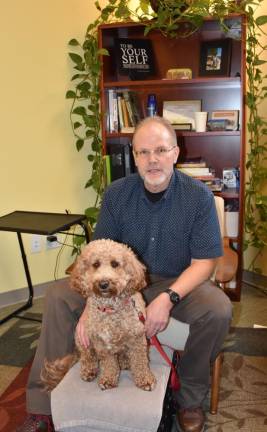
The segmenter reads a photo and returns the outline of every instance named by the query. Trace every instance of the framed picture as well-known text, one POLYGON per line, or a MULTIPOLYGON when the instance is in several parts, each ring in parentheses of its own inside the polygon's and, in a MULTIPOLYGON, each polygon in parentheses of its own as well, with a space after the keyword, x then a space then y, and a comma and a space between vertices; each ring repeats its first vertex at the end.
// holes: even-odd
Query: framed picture
POLYGON ((223 171, 223 183, 225 187, 230 188, 236 188, 238 185, 238 170, 235 168, 224 168, 223 171))
POLYGON ((237 131, 239 127, 239 110, 217 110, 219 111, 215 111, 211 112, 211 120, 217 120, 215 121, 224 120, 225 122, 225 130, 237 131))
POLYGON ((231 53, 231 39, 227 38, 223 39, 210 41, 205 41, 201 43, 200 58, 200 63, 199 76, 229 76, 230 71, 231 53))
POLYGON ((174 127, 176 129, 184 130, 188 130, 195 129, 195 112, 201 111, 201 100, 181 100, 177 101, 163 101, 163 117, 170 121, 170 122, 174 127))
POLYGON ((154 60, 154 55, 151 40, 147 39, 138 39, 120 38, 116 38, 115 41, 116 63, 117 72, 122 75, 126 75, 129 79, 134 80, 144 80, 151 77, 155 73, 154 60))

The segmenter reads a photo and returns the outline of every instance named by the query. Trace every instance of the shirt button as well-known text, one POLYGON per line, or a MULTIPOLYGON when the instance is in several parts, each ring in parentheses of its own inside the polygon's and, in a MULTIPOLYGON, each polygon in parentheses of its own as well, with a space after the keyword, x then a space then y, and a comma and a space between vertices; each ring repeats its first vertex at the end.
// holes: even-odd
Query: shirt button
POLYGON ((156 239, 153 237, 152 236, 151 241, 154 241, 156 239))

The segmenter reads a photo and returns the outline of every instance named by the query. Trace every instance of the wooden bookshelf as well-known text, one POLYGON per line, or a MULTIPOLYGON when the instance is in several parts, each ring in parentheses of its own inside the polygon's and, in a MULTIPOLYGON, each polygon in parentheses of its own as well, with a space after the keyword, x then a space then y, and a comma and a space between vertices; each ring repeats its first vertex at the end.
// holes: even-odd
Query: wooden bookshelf
POLYGON ((238 189, 227 189, 214 193, 221 196, 228 202, 235 199, 239 206, 239 214, 238 233, 235 239, 239 260, 236 287, 228 289, 227 293, 234 300, 239 300, 241 292, 243 225, 244 187, 245 133, 245 112, 244 105, 245 83, 245 23, 242 16, 237 15, 229 17, 228 24, 239 23, 241 28, 241 40, 231 39, 232 50, 229 74, 225 76, 200 76, 200 67, 201 45, 203 41, 219 40, 229 36, 222 32, 218 20, 207 18, 199 31, 187 38, 167 38, 158 31, 150 31, 146 37, 150 39, 154 51, 155 67, 154 75, 145 80, 132 80, 127 76, 120 75, 116 64, 115 45, 117 38, 144 39, 144 24, 136 23, 116 23, 99 26, 99 47, 108 49, 110 56, 103 56, 100 87, 101 101, 101 109, 103 114, 102 131, 103 153, 105 154, 112 145, 131 143, 132 133, 109 132, 107 128, 107 118, 108 114, 107 97, 108 90, 112 89, 116 92, 131 91, 137 95, 143 116, 145 115, 145 108, 148 95, 152 93, 157 97, 158 115, 162 115, 163 102, 177 100, 201 100, 202 111, 212 112, 218 110, 239 110, 239 123, 238 130, 230 131, 210 131, 199 133, 192 131, 176 130, 177 140, 180 149, 179 162, 192 158, 200 156, 206 161, 207 165, 213 168, 217 177, 222 178, 223 168, 240 167, 240 185, 238 189), (165 80, 167 70, 172 68, 188 68, 192 70, 192 79, 165 80))

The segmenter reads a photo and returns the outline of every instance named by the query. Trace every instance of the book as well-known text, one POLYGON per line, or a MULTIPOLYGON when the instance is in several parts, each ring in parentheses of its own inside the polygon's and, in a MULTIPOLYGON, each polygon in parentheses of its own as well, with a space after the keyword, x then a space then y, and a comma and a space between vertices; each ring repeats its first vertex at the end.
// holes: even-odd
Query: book
POLYGON ((130 127, 125 127, 121 128, 120 132, 123 133, 134 133, 135 127, 133 126, 128 126, 130 127))
POLYGON ((212 174, 209 167, 180 167, 178 169, 186 174, 194 177, 205 176, 211 176, 212 174))
POLYGON ((124 127, 128 127, 132 126, 130 122, 129 115, 128 113, 125 99, 122 96, 121 100, 121 104, 122 110, 123 121, 124 127))
POLYGON ((185 159, 185 161, 181 162, 177 162, 176 167, 179 168, 192 168, 192 167, 196 168, 200 168, 205 167, 207 166, 206 161, 201 158, 193 158, 191 159, 185 159))
POLYGON ((123 98, 122 94, 119 93, 117 96, 118 108, 119 125, 119 129, 121 132, 124 127, 124 122, 122 108, 122 96, 123 98))
POLYGON ((208 187, 209 187, 211 191, 216 192, 222 191, 224 186, 222 180, 223 179, 218 178, 214 178, 210 183, 209 185, 208 183, 208 187))
POLYGON ((104 164, 104 170, 105 184, 108 185, 111 183, 111 164, 110 155, 105 155, 103 156, 104 164))
POLYGON ((114 132, 118 132, 118 115, 117 96, 116 91, 113 89, 108 89, 108 119, 109 119, 108 123, 109 127, 108 129, 110 133, 114 132))
POLYGON ((125 101, 128 114, 129 118, 130 125, 132 126, 136 126, 136 121, 133 113, 132 104, 129 96, 129 92, 127 91, 123 91, 123 97, 125 101))
POLYGON ((129 94, 129 98, 131 102, 132 109, 136 124, 138 124, 144 117, 145 116, 139 99, 137 93, 133 91, 129 91, 128 94, 129 94))
POLYGON ((141 80, 146 79, 150 77, 154 74, 154 58, 151 39, 146 39, 115 38, 115 47, 118 73, 122 75, 126 75, 132 80, 141 80))

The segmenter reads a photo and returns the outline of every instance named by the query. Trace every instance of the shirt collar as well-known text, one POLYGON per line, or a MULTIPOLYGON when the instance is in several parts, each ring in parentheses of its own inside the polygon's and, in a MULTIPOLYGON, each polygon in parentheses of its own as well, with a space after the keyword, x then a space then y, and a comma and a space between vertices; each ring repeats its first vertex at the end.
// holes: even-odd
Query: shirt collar
MULTIPOLYGON (((171 193, 174 188, 175 180, 175 173, 173 170, 172 176, 171 176, 169 184, 163 196, 160 201, 163 199, 168 199, 171 193)), ((145 193, 145 188, 144 183, 141 177, 139 175, 140 180, 142 184, 142 198, 145 200, 150 202, 145 193)))

